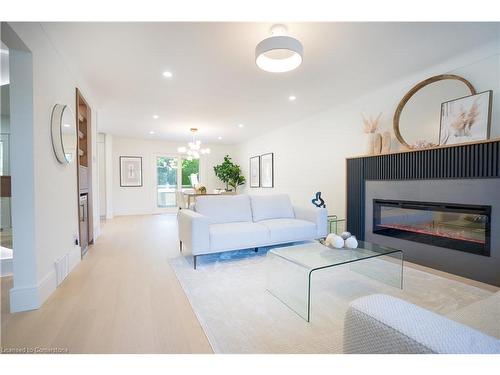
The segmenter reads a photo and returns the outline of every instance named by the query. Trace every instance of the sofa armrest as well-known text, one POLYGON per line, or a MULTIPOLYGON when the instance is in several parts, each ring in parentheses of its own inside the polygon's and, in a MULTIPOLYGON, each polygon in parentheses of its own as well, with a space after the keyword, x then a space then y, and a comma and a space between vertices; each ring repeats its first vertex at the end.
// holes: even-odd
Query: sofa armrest
POLYGON ((205 216, 188 209, 181 209, 178 214, 178 227, 179 239, 185 248, 191 251, 193 255, 205 253, 209 250, 209 219, 205 216))
POLYGON ((326 237, 328 233, 327 228, 327 212, 326 208, 309 207, 305 207, 293 206, 294 213, 295 213, 295 218, 313 222, 316 224, 318 238, 322 237, 326 237))
POLYGON ((500 341, 483 333, 407 302, 387 295, 376 294, 360 298, 351 303, 345 316, 343 348, 344 353, 368 354, 379 353, 391 354, 438 353, 456 354, 493 353, 500 353, 500 341))

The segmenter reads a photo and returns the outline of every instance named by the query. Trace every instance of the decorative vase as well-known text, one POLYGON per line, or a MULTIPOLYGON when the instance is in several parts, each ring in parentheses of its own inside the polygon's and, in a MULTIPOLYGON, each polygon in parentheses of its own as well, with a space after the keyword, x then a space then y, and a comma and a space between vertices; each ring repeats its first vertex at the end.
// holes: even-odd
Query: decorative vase
POLYGON ((381 154, 382 146, 382 137, 380 133, 374 133, 373 150, 373 155, 377 155, 381 154))
POLYGON ((391 146, 391 133, 387 131, 382 134, 381 152, 382 154, 386 154, 390 152, 391 146))
POLYGON ((373 155, 374 151, 374 146, 376 135, 376 133, 369 133, 367 134, 366 153, 368 155, 373 155))

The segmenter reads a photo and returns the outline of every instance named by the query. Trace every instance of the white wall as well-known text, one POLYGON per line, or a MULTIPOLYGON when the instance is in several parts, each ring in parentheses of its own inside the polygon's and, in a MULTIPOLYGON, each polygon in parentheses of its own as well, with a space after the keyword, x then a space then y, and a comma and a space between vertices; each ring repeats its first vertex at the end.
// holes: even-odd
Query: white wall
MULTIPOLYGON (((345 217, 345 157, 365 154, 366 137, 362 130, 362 114, 376 116, 379 112, 383 112, 382 129, 392 131, 392 118, 397 105, 406 92, 416 83, 431 76, 448 72, 460 75, 471 81, 477 91, 493 90, 494 99, 491 137, 500 137, 500 64, 499 45, 495 43, 447 61, 439 65, 387 85, 374 92, 363 93, 356 99, 349 102, 337 105, 301 121, 272 131, 259 137, 238 145, 237 160, 241 165, 248 180, 249 157, 269 152, 274 152, 275 162, 275 189, 249 188, 245 187, 244 191, 254 194, 289 193, 295 204, 309 205, 315 191, 321 191, 330 214, 336 214, 340 217, 345 217)), ((300 92, 298 98, 294 105, 300 105, 300 92)), ((393 139, 393 147, 397 148, 397 142, 393 139)))
POLYGON ((110 134, 104 134, 105 140, 105 191, 106 213, 106 219, 113 219, 113 153, 112 155, 113 147, 113 136, 110 134))
MULTIPOLYGON (((14 287, 11 291, 11 310, 16 311, 38 308, 56 288, 54 260, 69 254, 71 267, 76 265, 80 258, 79 247, 74 245, 74 236, 78 232, 77 191, 76 164, 62 165, 57 162, 52 148, 50 130, 50 122, 52 107, 57 103, 67 104, 75 113, 75 87, 79 88, 92 108, 93 133, 95 134, 97 106, 84 82, 75 72, 71 72, 38 23, 13 23, 9 25, 29 50, 32 60, 32 67, 26 67, 32 74, 32 99, 25 107, 16 122, 11 98, 11 110, 12 142, 21 148, 22 152, 12 152, 14 260, 14 287), (34 191, 13 189, 15 176, 19 183, 22 178, 29 183, 31 178, 34 182, 34 191), (24 226, 32 224, 21 218, 25 215, 34 215, 34 228, 24 226), (23 130, 26 134, 17 131, 16 124, 22 124, 27 124, 23 130), (28 267, 36 267, 35 275, 31 275, 33 271, 28 267), (29 277, 21 277, 21 273, 30 273, 29 277), (34 154, 30 155, 29 150, 33 150, 34 154), (32 145, 25 143, 32 140, 32 145), (14 217, 18 217, 17 225, 14 217)), ((14 96, 15 77, 14 73, 15 67, 11 63, 11 97, 14 96)), ((95 188, 97 185, 96 168, 94 167, 93 175, 95 188)), ((97 205, 97 198, 94 202, 94 212, 98 214, 97 205)), ((30 90, 27 85, 24 97, 28 96, 30 90)), ((92 162, 95 167, 96 157, 92 154, 92 162)), ((93 220, 98 225, 100 220, 93 220)))
POLYGON ((99 217, 106 217, 106 159, 105 138, 105 134, 99 132, 97 139, 98 176, 98 185, 99 207, 99 217))
MULTIPOLYGON (((184 146, 187 141, 183 143, 179 142, 176 143, 163 141, 131 138, 123 138, 113 135, 112 150, 113 193, 112 199, 113 211, 114 215, 144 214, 154 213, 164 211, 156 208, 155 156, 158 154, 171 154, 176 155, 178 146, 184 146), (143 170, 143 187, 120 187, 119 174, 119 156, 138 156, 142 157, 143 170)), ((223 188, 224 184, 216 177, 213 171, 213 166, 219 164, 223 161, 223 157, 228 153, 232 158, 235 153, 235 146, 206 144, 212 150, 209 155, 202 156, 200 164, 200 182, 206 186, 208 193, 215 188, 223 188)))

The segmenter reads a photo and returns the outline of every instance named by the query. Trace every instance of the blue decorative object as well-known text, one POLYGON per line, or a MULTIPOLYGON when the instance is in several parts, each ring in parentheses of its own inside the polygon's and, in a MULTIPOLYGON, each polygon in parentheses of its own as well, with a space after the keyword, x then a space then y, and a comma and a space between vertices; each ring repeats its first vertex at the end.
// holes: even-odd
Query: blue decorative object
POLYGON ((321 208, 326 208, 325 202, 324 201, 321 196, 321 192, 317 192, 314 199, 312 199, 312 202, 316 207, 321 208))

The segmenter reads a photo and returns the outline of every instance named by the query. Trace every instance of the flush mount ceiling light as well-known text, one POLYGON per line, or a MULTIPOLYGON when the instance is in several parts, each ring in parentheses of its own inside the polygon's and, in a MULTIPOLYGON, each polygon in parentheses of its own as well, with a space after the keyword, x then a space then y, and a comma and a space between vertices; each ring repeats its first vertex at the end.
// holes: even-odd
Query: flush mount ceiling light
POLYGON ((263 40, 256 46, 255 53, 255 57, 256 65, 264 71, 278 73, 287 72, 295 69, 302 64, 303 47, 299 40, 287 35, 286 36, 287 30, 284 25, 274 25, 271 29, 271 36, 263 40))
POLYGON ((163 76, 167 78, 171 78, 173 75, 170 71, 166 71, 162 73, 163 76))
POLYGON ((210 148, 201 148, 201 141, 196 139, 195 135, 198 130, 197 128, 191 128, 190 130, 192 133, 192 141, 188 143, 188 147, 179 147, 178 152, 182 154, 187 154, 187 160, 199 159, 201 155, 210 153, 210 148))
POLYGON ((289 101, 295 101, 296 100, 296 96, 292 95, 289 96, 289 101))

